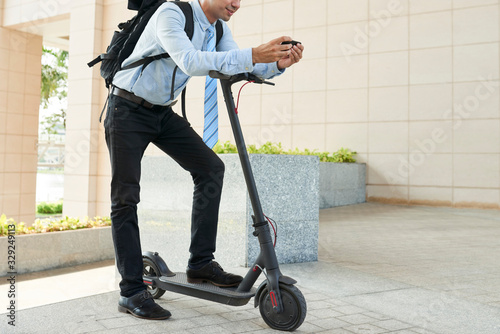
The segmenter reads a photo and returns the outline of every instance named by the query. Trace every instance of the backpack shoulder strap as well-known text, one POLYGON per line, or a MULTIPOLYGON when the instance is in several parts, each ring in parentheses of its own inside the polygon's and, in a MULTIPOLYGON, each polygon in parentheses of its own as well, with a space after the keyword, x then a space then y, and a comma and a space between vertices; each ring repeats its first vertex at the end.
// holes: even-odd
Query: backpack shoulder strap
POLYGON ((185 27, 185 31, 189 39, 192 40, 192 39, 194 32, 194 23, 193 10, 191 6, 188 2, 180 1, 175 1, 172 3, 175 3, 182 11, 186 19, 185 27))
POLYGON ((218 45, 222 37, 224 32, 222 22, 219 20, 217 20, 216 25, 216 45, 218 45))

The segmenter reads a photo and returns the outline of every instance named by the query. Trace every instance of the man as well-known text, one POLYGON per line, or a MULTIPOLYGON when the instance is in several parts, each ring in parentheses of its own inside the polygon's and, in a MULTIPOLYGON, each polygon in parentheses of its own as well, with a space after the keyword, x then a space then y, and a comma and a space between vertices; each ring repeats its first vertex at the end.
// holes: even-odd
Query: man
POLYGON ((204 140, 194 131, 186 120, 172 111, 171 105, 182 90, 191 76, 206 76, 211 69, 230 75, 245 72, 251 72, 263 78, 271 78, 300 60, 302 56, 303 46, 282 45, 282 41, 291 41, 290 37, 280 37, 258 47, 239 50, 226 23, 222 24, 223 34, 215 53, 214 28, 217 20, 228 21, 240 7, 240 0, 195 0, 189 3, 193 7, 194 25, 194 35, 190 41, 184 30, 185 18, 179 7, 172 3, 164 3, 150 19, 133 52, 123 63, 123 67, 145 57, 169 52, 170 58, 153 61, 149 65, 120 71, 115 75, 106 118, 104 124, 112 171, 111 192, 112 212, 111 210, 112 230, 118 269, 121 275, 119 310, 144 319, 167 319, 171 313, 154 302, 142 280, 143 266, 136 207, 139 202, 140 162, 148 143, 153 143, 176 161, 193 176, 194 186, 190 255, 187 271, 188 280, 192 283, 207 281, 215 285, 225 287, 238 285, 243 277, 224 272, 214 259, 218 214, 224 169, 224 165, 211 148, 217 141, 217 115, 213 116, 213 109, 204 113, 211 116, 209 133, 204 133, 204 140))

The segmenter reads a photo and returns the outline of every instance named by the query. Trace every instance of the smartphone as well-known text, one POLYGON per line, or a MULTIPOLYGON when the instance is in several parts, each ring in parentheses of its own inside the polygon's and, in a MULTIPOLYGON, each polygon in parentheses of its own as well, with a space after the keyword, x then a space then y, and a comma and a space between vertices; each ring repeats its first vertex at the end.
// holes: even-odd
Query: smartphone
POLYGON ((285 41, 281 43, 282 45, 291 44, 294 46, 298 44, 301 44, 301 42, 293 40, 291 41, 285 41))

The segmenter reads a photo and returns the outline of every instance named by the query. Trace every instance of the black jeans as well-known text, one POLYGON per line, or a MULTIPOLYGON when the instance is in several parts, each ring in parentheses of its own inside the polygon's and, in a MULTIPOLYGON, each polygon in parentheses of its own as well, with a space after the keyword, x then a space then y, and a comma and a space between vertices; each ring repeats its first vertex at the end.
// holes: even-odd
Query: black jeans
MULTIPOLYGON (((115 95, 110 95, 108 111, 104 122, 106 141, 109 151, 112 171, 111 190, 111 210, 112 230, 117 266, 122 278, 120 286, 122 296, 131 296, 147 288, 142 281, 143 267, 137 212, 137 205, 140 200, 139 194, 140 190, 141 160, 148 144, 153 143, 177 162, 182 167, 191 173, 194 183, 191 231, 191 240, 189 266, 198 267, 212 260, 216 245, 218 215, 224 170, 224 164, 220 159, 202 140, 186 120, 178 115, 169 107, 156 106, 151 109, 146 108, 115 95)), ((173 238, 176 236, 164 236, 173 238)))

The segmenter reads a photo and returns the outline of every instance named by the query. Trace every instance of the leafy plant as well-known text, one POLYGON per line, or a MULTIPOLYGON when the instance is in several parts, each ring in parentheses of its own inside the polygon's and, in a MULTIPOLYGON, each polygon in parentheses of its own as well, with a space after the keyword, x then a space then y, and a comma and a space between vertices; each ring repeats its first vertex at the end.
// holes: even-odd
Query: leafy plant
POLYGON ((40 202, 37 206, 37 213, 42 214, 61 214, 63 209, 63 203, 62 201, 59 201, 55 202, 49 202, 51 203, 44 202, 40 202))
MULTIPOLYGON (((53 101, 59 101, 59 104, 66 100, 67 96, 68 64, 69 55, 67 51, 51 48, 43 47, 41 81, 41 107, 46 110, 53 101)), ((44 133, 51 134, 56 134, 66 129, 66 107, 62 107, 58 111, 44 117, 40 122, 44 133)))
MULTIPOLYGON (((312 151, 307 149, 301 151, 297 148, 294 150, 283 150, 281 143, 276 144, 269 142, 267 142, 258 148, 254 145, 248 145, 247 148, 248 153, 253 154, 277 154, 300 155, 314 155, 318 156, 321 162, 339 162, 352 163, 356 162, 355 155, 358 153, 345 148, 341 148, 337 151, 332 153, 328 152, 318 152, 315 150, 312 151)), ((228 141, 224 143, 218 143, 214 148, 215 153, 222 154, 233 153, 237 153, 238 151, 236 146, 228 141)))
POLYGON ((9 225, 14 225, 15 227, 16 235, 42 233, 60 231, 109 226, 111 225, 111 221, 109 217, 95 217, 92 219, 88 218, 90 217, 78 218, 65 217, 57 220, 43 219, 36 219, 32 226, 26 227, 24 222, 17 223, 11 218, 7 219, 4 213, 0 218, 0 236, 8 236, 9 225))

